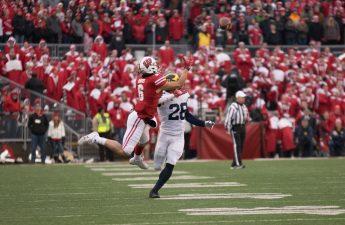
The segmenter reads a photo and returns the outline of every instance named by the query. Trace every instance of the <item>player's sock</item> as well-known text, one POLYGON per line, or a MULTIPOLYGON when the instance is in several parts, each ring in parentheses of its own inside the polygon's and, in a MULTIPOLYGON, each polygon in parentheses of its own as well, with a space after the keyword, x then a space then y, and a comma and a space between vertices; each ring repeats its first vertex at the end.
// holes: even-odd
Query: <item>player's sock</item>
POLYGON ((159 178, 157 182, 153 188, 152 191, 157 193, 164 185, 169 179, 171 177, 174 167, 174 165, 167 163, 164 169, 161 172, 159 176, 159 178))
POLYGON ((141 159, 141 155, 143 151, 144 147, 145 146, 141 146, 137 145, 134 149, 134 158, 135 160, 139 160, 141 159))

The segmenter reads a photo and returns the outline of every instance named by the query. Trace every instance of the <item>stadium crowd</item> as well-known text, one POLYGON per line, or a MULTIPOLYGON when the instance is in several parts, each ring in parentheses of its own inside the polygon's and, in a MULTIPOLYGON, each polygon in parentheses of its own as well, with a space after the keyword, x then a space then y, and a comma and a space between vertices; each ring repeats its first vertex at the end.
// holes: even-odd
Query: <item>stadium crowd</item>
POLYGON ((0 16, 0 41, 4 42, 13 35, 18 43, 22 43, 26 40, 31 43, 38 43, 43 39, 50 43, 83 43, 87 46, 91 46, 93 40, 99 35, 103 37, 105 42, 115 45, 123 45, 124 43, 151 44, 155 38, 156 43, 164 43, 166 39, 174 43, 182 43, 189 41, 197 46, 209 44, 210 39, 214 39, 217 45, 236 44, 241 41, 247 44, 259 45, 264 42, 270 44, 306 44, 311 40, 328 44, 344 44, 345 16, 344 1, 338 0, 298 0, 281 1, 263 0, 221 0, 217 1, 205 0, 194 0, 188 1, 176 0, 170 1, 148 0, 130 1, 122 0, 118 1, 100 0, 91 1, 79 0, 62 1, 54 0, 24 0, 14 1, 2 0, 2 10, 0 16), (233 25, 230 33, 217 28, 220 17, 229 17, 233 25))
MULTIPOLYGON (((125 119, 135 100, 136 59, 130 49, 125 47, 125 43, 144 43, 153 39, 150 29, 134 27, 156 22, 156 41, 165 44, 151 53, 159 59, 161 72, 181 70, 181 62, 170 45, 170 41, 176 43, 183 42, 184 33, 193 34, 190 39, 197 43, 195 51, 186 53, 185 57, 193 64, 186 87, 191 93, 190 104, 191 112, 197 114, 199 107, 217 112, 216 122, 222 122, 225 106, 230 102, 236 89, 243 89, 250 96, 247 100, 253 121, 265 121, 266 154, 273 156, 277 150, 284 156, 306 156, 319 155, 343 155, 345 150, 345 51, 340 55, 335 57, 328 47, 321 50, 320 43, 334 44, 344 42, 344 6, 342 1, 288 1, 284 3, 271 1, 234 1, 232 5, 222 1, 191 1, 187 4, 180 1, 168 1, 164 3, 157 1, 145 1, 138 3, 122 1, 117 5, 113 5, 106 1, 97 2, 80 0, 57 3, 55 7, 50 6, 54 1, 39 4, 35 1, 19 1, 18 5, 4 1, 7 9, 3 11, 2 21, 6 21, 14 15, 25 14, 34 21, 34 32, 24 38, 16 33, 17 26, 2 33, 7 45, 1 53, 0 70, 3 75, 29 89, 44 94, 57 101, 63 101, 68 105, 93 117, 101 107, 109 112, 113 125, 117 128, 125 127, 125 119), (84 52, 78 52, 74 44, 70 44, 70 49, 61 60, 50 58, 47 42, 85 43, 84 52), (55 15, 60 21, 60 25, 69 20, 71 29, 76 29, 71 33, 58 35, 50 30, 51 20, 55 15), (218 18, 228 16, 233 19, 232 33, 217 29, 218 18), (309 43, 309 47, 304 50, 293 47, 284 52, 278 44, 302 44, 309 43), (230 54, 225 54, 222 45, 237 43, 238 47, 230 54), (298 29, 302 23, 308 23, 303 42, 298 29), (15 39, 40 42, 35 48, 27 41, 20 47, 15 39), (246 48, 246 44, 263 45, 253 53, 246 48), (160 20, 166 27, 162 33, 166 37, 159 37, 160 20), (277 45, 272 51, 268 49, 266 43, 277 45), (127 40, 127 34, 134 34, 127 40), (174 28, 169 26, 182 25, 174 28)), ((19 99, 16 91, 4 87, 1 94, 1 111, 15 117, 22 109, 30 104, 30 100, 19 99)))

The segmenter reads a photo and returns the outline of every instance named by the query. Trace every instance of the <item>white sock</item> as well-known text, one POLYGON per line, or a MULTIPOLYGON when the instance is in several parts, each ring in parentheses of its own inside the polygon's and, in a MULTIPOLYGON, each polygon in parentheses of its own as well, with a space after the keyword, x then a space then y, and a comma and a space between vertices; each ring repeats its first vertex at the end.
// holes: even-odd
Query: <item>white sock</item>
POLYGON ((137 160, 141 160, 141 155, 138 155, 134 154, 134 159, 137 160))
POLYGON ((97 137, 96 140, 97 143, 101 145, 105 145, 107 139, 102 137, 97 137))

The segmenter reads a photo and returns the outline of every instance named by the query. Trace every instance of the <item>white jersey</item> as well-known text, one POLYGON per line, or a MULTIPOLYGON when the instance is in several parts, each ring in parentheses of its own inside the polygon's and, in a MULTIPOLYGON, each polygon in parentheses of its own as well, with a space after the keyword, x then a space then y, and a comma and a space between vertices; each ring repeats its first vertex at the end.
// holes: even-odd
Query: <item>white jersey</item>
POLYGON ((171 135, 178 135, 184 133, 185 127, 185 116, 188 109, 187 105, 187 101, 190 96, 188 93, 183 94, 175 98, 172 94, 167 93, 163 93, 162 98, 161 96, 160 103, 162 99, 163 101, 158 108, 158 113, 161 124, 160 125, 160 132, 171 135))

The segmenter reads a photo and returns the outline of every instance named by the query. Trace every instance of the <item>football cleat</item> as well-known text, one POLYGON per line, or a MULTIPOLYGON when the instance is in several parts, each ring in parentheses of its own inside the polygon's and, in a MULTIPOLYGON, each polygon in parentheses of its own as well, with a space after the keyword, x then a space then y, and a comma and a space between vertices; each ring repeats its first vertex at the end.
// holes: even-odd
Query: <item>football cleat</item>
POLYGON ((160 198, 160 196, 158 192, 154 192, 152 189, 149 194, 149 198, 160 198))
POLYGON ((154 169, 156 171, 161 171, 162 170, 161 166, 156 166, 155 164, 154 169))
POLYGON ((145 170, 149 168, 149 166, 143 159, 143 157, 140 157, 140 159, 135 159, 133 156, 129 161, 129 162, 131 165, 135 165, 142 169, 146 169, 145 170))
POLYGON ((96 139, 100 136, 99 135, 97 132, 93 132, 80 138, 78 142, 78 145, 89 144, 91 144, 96 143, 96 139))

